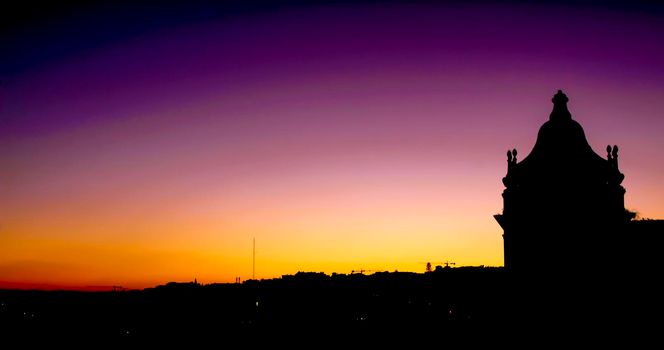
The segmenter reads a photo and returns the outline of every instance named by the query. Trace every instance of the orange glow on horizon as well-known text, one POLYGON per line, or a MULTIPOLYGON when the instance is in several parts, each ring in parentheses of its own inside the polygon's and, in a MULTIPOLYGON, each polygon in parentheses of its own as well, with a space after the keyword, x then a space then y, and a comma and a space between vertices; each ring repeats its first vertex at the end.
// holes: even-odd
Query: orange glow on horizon
MULTIPOLYGON (((664 218, 664 92, 662 22, 651 16, 598 10, 513 5, 491 7, 400 3, 385 7, 381 5, 306 7, 224 17, 199 23, 171 25, 102 43, 84 42, 50 61, 48 55, 31 64, 17 55, 17 70, 6 78, 0 64, 0 286, 20 283, 37 285, 150 287, 171 281, 228 282, 252 277, 252 238, 256 239, 256 278, 263 279, 304 271, 348 273, 354 270, 425 272, 425 261, 452 261, 458 266, 503 266, 502 230, 492 216, 502 211, 502 178, 507 170, 505 151, 516 147, 521 161, 532 150, 538 131, 551 112, 551 96, 560 88, 568 94, 571 116, 583 126, 590 145, 602 157, 607 143, 620 146, 620 171, 625 174, 625 207, 647 218, 664 218)), ((34 48, 12 36, 18 49, 34 48)), ((48 45, 34 52, 51 52, 50 30, 48 45)))

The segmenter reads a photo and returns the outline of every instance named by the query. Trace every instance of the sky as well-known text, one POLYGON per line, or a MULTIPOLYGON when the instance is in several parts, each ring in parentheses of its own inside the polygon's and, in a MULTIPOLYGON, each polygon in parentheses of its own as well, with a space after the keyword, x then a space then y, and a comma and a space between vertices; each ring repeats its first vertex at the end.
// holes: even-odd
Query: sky
POLYGON ((502 177, 506 174, 506 149, 517 148, 521 159, 531 150, 540 126, 548 119, 553 94, 560 88, 568 95, 571 115, 584 127, 590 146, 603 157, 606 144, 619 145, 626 207, 647 218, 664 218, 664 45, 663 7, 647 2, 478 2, 390 1, 283 2, 172 3, 158 7, 149 1, 26 5, 5 12, 0 31, 0 233, 0 287, 27 284, 89 287, 116 285, 139 289, 171 281, 230 282, 252 278, 252 240, 256 241, 255 278, 271 278, 303 271, 349 273, 354 270, 424 272, 425 263, 497 266, 503 265, 502 230, 492 216, 502 211, 502 177))

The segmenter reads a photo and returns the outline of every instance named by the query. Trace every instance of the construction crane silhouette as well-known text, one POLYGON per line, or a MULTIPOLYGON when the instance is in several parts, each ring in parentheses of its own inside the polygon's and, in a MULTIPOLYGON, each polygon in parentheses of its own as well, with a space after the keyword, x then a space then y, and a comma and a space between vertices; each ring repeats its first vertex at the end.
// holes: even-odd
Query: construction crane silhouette
POLYGON ((357 274, 355 273, 364 274, 364 272, 372 272, 375 270, 358 269, 360 270, 353 270, 352 269, 351 274, 357 274))
POLYGON ((445 265, 444 266, 445 268, 449 268, 451 264, 452 265, 457 265, 453 262, 447 261, 428 261, 426 262, 419 262, 421 263, 425 263, 426 265, 425 271, 428 272, 429 272, 433 271, 432 264, 437 264, 437 266, 445 265))

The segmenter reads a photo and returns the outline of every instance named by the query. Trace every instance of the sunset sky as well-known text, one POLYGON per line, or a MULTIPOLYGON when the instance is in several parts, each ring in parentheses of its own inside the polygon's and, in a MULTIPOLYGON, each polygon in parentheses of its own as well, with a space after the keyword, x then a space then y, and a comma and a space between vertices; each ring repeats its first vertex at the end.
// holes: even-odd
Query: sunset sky
POLYGON ((552 95, 560 88, 568 95, 571 114, 584 128, 591 147, 603 157, 606 144, 619 145, 626 207, 650 218, 664 218, 664 10, 648 3, 546 2, 536 6, 520 2, 336 1, 310 5, 295 0, 279 6, 267 1, 248 6, 238 3, 157 6, 105 3, 40 9, 27 6, 3 14, 0 40, 0 282, 50 284, 67 286, 118 285, 137 289, 171 281, 230 282, 252 278, 252 239, 256 238, 256 278, 270 278, 302 271, 349 273, 354 270, 423 272, 426 262, 452 261, 459 265, 503 265, 502 231, 491 215, 501 212, 507 149, 516 148, 522 160, 534 145, 538 129, 549 117, 552 95))

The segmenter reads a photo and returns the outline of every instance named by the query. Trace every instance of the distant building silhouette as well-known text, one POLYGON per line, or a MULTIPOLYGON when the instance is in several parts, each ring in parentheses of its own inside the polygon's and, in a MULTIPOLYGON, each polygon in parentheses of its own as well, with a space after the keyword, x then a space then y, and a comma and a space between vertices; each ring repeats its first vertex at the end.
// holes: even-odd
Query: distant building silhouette
POLYGON ((625 190, 621 185, 624 178, 618 167, 618 146, 607 146, 607 157, 603 158, 594 152, 587 140, 581 125, 572 118, 567 106, 568 98, 560 89, 553 97, 553 109, 548 120, 540 128, 534 148, 523 160, 518 161, 516 149, 507 152, 508 173, 502 180, 506 188, 502 195, 504 200, 503 213, 494 216, 503 229, 505 267, 514 271, 554 270, 559 271, 591 267, 613 254, 621 235, 634 214, 625 210, 624 203, 625 190))

